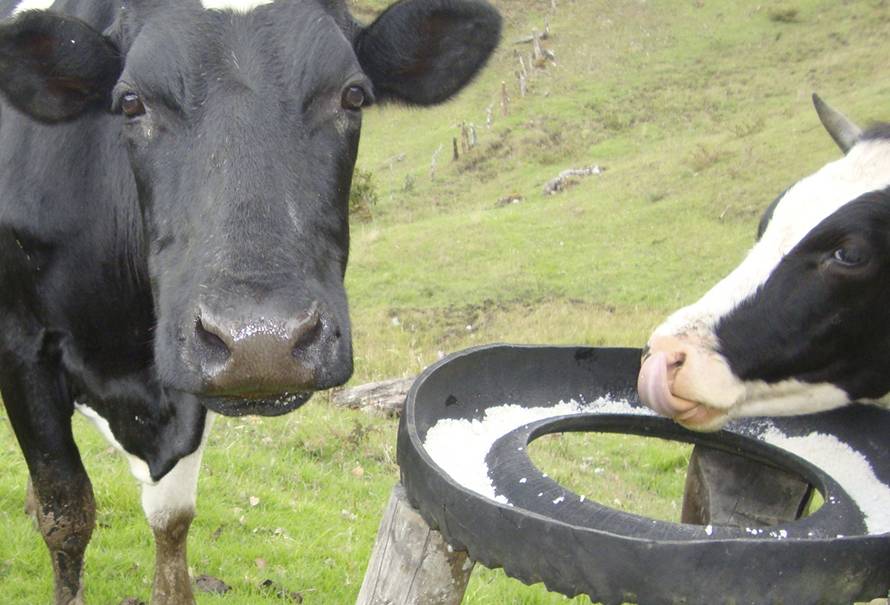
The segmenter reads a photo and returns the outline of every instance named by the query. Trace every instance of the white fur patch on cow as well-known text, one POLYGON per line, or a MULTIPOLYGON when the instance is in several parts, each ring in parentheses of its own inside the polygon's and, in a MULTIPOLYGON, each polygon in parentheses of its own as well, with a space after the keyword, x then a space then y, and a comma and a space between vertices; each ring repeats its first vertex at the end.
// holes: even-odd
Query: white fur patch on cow
POLYGON ((849 402, 849 396, 845 391, 831 384, 824 383, 814 384, 806 383, 796 380, 788 380, 771 384, 760 381, 744 383, 746 390, 746 399, 729 411, 730 418, 754 416, 782 416, 817 413, 843 406, 849 402))
POLYGON ((216 414, 208 411, 201 443, 196 451, 178 461, 171 471, 155 484, 143 484, 142 489, 142 506, 150 526, 159 529, 165 528, 169 519, 177 517, 180 513, 195 511, 197 484, 204 448, 216 414))
POLYGON ((141 483, 150 485, 154 483, 151 477, 149 467, 145 461, 127 452, 114 436, 107 420, 101 416, 94 410, 86 405, 75 403, 75 408, 95 426, 106 440, 110 444, 125 456, 129 464, 131 474, 141 483))
POLYGON ((810 384, 793 379, 771 384, 760 381, 742 381, 732 373, 726 360, 717 353, 714 332, 719 321, 756 292, 767 280, 785 256, 818 224, 861 195, 890 186, 890 142, 883 140, 869 140, 857 144, 841 159, 830 163, 815 173, 801 180, 788 190, 779 202, 763 235, 739 266, 696 302, 673 313, 650 337, 649 344, 655 350, 659 341, 676 340, 691 348, 683 366, 676 375, 671 392, 678 396, 726 411, 730 418, 750 416, 800 414, 819 412, 849 404, 849 394, 832 384, 810 384))
POLYGON ((697 302, 674 313, 654 332, 653 337, 694 334, 705 337, 711 334, 718 320, 728 314, 763 285, 785 255, 789 252, 818 224, 845 205, 863 194, 890 186, 890 142, 876 140, 862 142, 853 147, 846 156, 825 166, 820 170, 796 183, 781 199, 763 236, 739 266, 710 290, 697 302))
POLYGON ((54 0, 22 0, 14 9, 12 13, 14 15, 24 11, 33 10, 45 10, 50 8, 54 4, 54 0))
POLYGON ((259 6, 272 3, 275 0, 201 0, 204 8, 210 10, 230 10, 236 12, 247 13, 259 6))

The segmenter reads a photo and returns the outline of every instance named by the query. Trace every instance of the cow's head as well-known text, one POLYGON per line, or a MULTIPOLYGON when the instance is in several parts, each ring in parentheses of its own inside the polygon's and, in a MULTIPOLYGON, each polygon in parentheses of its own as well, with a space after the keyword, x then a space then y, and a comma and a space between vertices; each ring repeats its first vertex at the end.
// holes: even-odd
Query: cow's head
POLYGON ((641 397, 651 407, 693 429, 716 430, 732 417, 760 415, 787 415, 814 412, 841 406, 855 400, 880 400, 890 394, 890 128, 880 127, 864 132, 813 96, 822 121, 846 155, 792 186, 771 204, 760 223, 758 241, 741 264, 697 302, 674 313, 654 331, 645 350, 638 385, 641 397))
POLYGON ((312 391, 342 384, 352 373, 350 328, 343 280, 348 256, 348 199, 364 107, 389 100, 415 105, 432 105, 448 99, 464 86, 484 64, 499 40, 500 17, 484 0, 406 0, 392 6, 367 28, 354 21, 340 0, 256 0, 250 8, 212 8, 237 2, 186 0, 126 0, 112 26, 102 33, 75 19, 43 11, 24 12, 0 26, 0 87, 12 106, 39 121, 50 124, 110 112, 98 122, 119 128, 137 187, 143 223, 145 256, 156 310, 155 360, 163 384, 170 389, 199 394, 206 406, 224 413, 281 414, 303 403, 312 391))

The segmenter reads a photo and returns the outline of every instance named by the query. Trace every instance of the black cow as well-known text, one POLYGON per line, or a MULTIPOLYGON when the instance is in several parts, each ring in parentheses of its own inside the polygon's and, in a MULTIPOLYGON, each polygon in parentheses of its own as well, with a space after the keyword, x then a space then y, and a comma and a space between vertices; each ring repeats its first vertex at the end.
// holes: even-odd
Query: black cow
POLYGON ((883 125, 864 131, 813 96, 821 119, 845 155, 795 184, 770 205, 760 223, 758 241, 741 264, 697 302, 674 313, 650 338, 639 378, 640 395, 652 408, 696 430, 716 430, 732 417, 760 415, 790 415, 826 410, 858 400, 890 405, 890 127, 883 125))
POLYGON ((344 383, 352 372, 351 338, 343 280, 348 254, 348 198, 364 106, 387 101, 431 106, 460 91, 486 61, 499 39, 500 17, 484 0, 406 0, 392 6, 366 28, 350 17, 343 0, 261 0, 251 3, 204 0, 56 0, 50 11, 28 10, 41 1, 27 0, 20 8, 5 0, 1 15, 15 15, 0 23, 0 333, 0 392, 30 470, 39 526, 52 557, 56 605, 81 604, 83 555, 94 525, 94 498, 70 430, 72 412, 80 408, 128 458, 134 475, 143 483, 142 505, 157 540, 157 560, 152 600, 155 605, 193 603, 185 557, 186 533, 194 512, 196 476, 212 410, 226 415, 286 413, 305 403, 312 392, 344 383))

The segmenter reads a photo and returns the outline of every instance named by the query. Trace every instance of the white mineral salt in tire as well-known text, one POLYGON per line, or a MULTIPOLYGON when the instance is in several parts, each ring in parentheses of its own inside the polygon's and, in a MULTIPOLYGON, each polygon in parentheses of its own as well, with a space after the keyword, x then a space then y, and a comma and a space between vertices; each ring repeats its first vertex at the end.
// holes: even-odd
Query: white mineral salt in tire
POLYGON ((580 403, 573 399, 568 402, 561 401, 555 406, 529 407, 511 404, 487 408, 483 419, 441 419, 428 430, 423 446, 438 467, 460 485, 489 499, 512 506, 504 496, 496 494, 493 486, 485 460, 494 443, 503 436, 527 424, 541 420, 561 416, 596 413, 601 414, 620 414, 655 415, 649 408, 633 407, 627 400, 602 397, 590 403, 580 403))

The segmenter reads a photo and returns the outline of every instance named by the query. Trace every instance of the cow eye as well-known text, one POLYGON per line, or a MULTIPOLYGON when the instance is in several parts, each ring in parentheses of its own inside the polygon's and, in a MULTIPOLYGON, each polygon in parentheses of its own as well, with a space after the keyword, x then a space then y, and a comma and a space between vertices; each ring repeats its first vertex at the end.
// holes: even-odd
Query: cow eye
POLYGON ((358 86, 354 85, 352 86, 348 86, 343 92, 341 102, 343 108, 350 110, 360 110, 366 101, 366 95, 363 89, 358 86))
POLYGON ((855 246, 845 246, 836 249, 832 254, 832 260, 841 265, 848 267, 855 267, 863 264, 869 259, 865 251, 855 246))
POLYGON ((126 117, 134 118, 145 114, 145 107, 141 99, 137 93, 131 92, 126 92, 121 96, 120 103, 121 110, 126 117))

